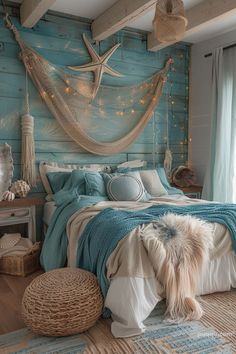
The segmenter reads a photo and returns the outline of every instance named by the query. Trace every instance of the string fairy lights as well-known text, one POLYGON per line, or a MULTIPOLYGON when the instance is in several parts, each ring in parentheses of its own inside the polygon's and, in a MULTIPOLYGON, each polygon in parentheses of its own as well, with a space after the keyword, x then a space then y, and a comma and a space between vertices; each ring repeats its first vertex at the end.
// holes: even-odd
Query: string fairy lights
MULTIPOLYGON (((109 88, 104 85, 101 88, 101 92, 91 103, 91 99, 85 94, 86 90, 89 94, 90 87, 89 83, 84 84, 83 80, 78 80, 79 78, 64 72, 62 73, 58 67, 54 66, 48 62, 44 64, 51 76, 56 77, 56 82, 57 88, 68 100, 68 106, 73 105, 75 106, 74 110, 77 112, 78 120, 91 120, 91 125, 88 123, 88 132, 95 119, 104 119, 105 116, 110 123, 109 131, 112 131, 112 120, 117 117, 118 118, 125 122, 132 115, 133 127, 143 114, 150 103, 150 101, 155 101, 157 100, 154 93, 156 85, 155 75, 149 79, 139 84, 134 85, 131 87, 117 87, 109 88), (77 85, 73 83, 73 79, 77 81, 77 85), (122 92, 122 94, 117 94, 118 92, 122 92), (78 103, 74 103, 76 99, 78 103)), ((48 92, 47 88, 44 88, 40 93, 43 98, 57 100, 56 94, 48 92)), ((170 98, 170 108, 172 112, 175 112, 178 99, 174 96, 170 98)), ((169 144, 168 140, 169 132, 166 135, 162 134, 161 139, 169 144)), ((181 141, 178 142, 180 146, 185 145, 187 140, 183 137, 181 141)), ((177 68, 172 65, 171 71, 174 75, 178 72, 177 68)), ((178 59, 183 61, 186 59, 182 52, 178 59)), ((179 128, 179 122, 173 125, 174 128, 179 128)), ((185 131, 185 125, 183 125, 180 130, 185 131)), ((156 122, 155 114, 154 113, 153 118, 156 122)), ((183 110, 187 111, 186 106, 183 110)), ((163 78, 163 83, 165 82, 165 78, 163 78)), ((171 117, 174 118, 174 113, 171 117)), ((182 153, 180 157, 182 158, 182 153)))

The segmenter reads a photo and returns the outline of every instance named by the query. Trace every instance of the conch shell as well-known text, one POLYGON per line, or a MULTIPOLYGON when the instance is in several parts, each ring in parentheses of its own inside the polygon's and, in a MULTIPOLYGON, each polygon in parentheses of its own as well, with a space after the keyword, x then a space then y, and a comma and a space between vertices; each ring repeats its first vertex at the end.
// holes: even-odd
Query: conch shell
POLYGON ((12 184, 10 188, 10 191, 14 193, 16 196, 21 197, 25 197, 28 193, 30 190, 30 186, 23 180, 18 180, 12 184))
POLYGON ((7 201, 13 201, 15 198, 15 194, 13 192, 9 191, 5 191, 2 196, 2 200, 7 201))

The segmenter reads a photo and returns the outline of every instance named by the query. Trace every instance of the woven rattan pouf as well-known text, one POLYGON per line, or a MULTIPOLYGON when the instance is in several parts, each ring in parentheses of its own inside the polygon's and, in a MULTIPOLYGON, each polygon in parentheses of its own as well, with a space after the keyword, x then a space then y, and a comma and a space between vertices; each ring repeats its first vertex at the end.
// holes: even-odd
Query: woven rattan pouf
POLYGON ((103 300, 99 286, 96 277, 91 273, 80 269, 72 268, 63 268, 50 271, 35 278, 26 289, 22 301, 22 316, 25 323, 35 333, 47 336, 67 336, 83 332, 92 327, 101 315, 103 300))

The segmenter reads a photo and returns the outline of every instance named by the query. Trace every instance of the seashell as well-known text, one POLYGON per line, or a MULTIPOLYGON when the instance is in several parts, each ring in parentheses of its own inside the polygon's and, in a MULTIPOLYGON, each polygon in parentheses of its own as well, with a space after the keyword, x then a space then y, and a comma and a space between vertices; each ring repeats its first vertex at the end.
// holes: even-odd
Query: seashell
POLYGON ((7 201, 13 201, 15 198, 15 194, 13 192, 9 191, 5 191, 2 196, 2 200, 7 201))
POLYGON ((3 249, 7 249, 13 247, 19 242, 21 238, 21 234, 20 233, 16 233, 14 234, 4 234, 0 239, 0 248, 3 249))
POLYGON ((30 186, 23 180, 18 180, 12 184, 10 188, 10 191, 14 193, 16 196, 21 197, 25 197, 28 193, 30 190, 30 186))

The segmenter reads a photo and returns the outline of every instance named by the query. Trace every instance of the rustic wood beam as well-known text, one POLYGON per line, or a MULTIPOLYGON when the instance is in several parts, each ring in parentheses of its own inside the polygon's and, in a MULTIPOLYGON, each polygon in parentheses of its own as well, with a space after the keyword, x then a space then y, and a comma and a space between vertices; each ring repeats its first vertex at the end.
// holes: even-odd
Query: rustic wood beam
MULTIPOLYGON (((228 16, 232 16, 235 12, 236 17, 236 0, 206 0, 186 11, 186 16, 188 20, 188 25, 185 33, 185 37, 192 34, 196 33, 201 30, 205 28, 213 22, 218 21, 228 16)), ((176 42, 166 43, 160 43, 156 38, 154 32, 151 32, 148 36, 148 41, 147 46, 148 50, 152 51, 156 51, 175 43, 176 42)))
POLYGON ((138 17, 142 15, 147 11, 154 7, 156 0, 119 0, 111 7, 93 21, 91 27, 92 31, 93 39, 99 41, 104 39, 123 28, 138 17))
POLYGON ((30 28, 34 26, 47 11, 52 5, 56 0, 24 0, 20 8, 20 12, 21 24, 25 27, 26 27, 30 28))

